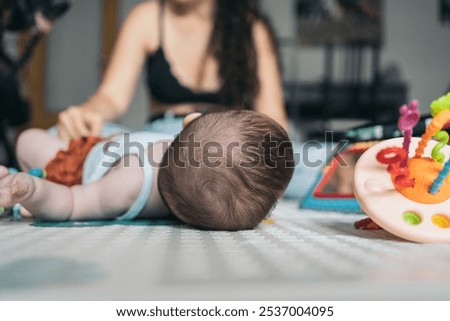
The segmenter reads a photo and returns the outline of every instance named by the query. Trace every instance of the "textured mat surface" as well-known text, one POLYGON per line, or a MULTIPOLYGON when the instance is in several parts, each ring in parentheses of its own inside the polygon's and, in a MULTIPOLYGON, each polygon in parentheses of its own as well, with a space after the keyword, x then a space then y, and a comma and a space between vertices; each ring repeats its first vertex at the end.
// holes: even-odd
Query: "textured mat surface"
POLYGON ((363 216, 298 210, 295 203, 283 202, 274 211, 272 223, 261 224, 256 230, 237 232, 211 232, 192 229, 173 221, 140 221, 129 224, 106 222, 50 224, 30 221, 12 222, 7 219, 0 220, 0 300, 7 300, 188 300, 223 300, 234 299, 281 300, 404 299, 450 299, 450 245, 422 245, 402 241, 383 231, 360 231, 353 228, 352 223, 363 216))

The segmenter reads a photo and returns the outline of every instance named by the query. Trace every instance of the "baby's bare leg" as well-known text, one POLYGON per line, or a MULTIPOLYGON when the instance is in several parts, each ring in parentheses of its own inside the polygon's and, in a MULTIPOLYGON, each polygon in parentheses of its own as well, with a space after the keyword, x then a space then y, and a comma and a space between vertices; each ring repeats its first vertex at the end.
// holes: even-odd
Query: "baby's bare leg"
POLYGON ((34 177, 25 173, 9 174, 5 167, 0 166, 0 207, 8 207, 20 202, 36 218, 55 221, 72 220, 101 219, 114 218, 123 213, 133 204, 139 194, 143 179, 142 168, 139 167, 139 161, 137 157, 131 157, 128 161, 129 166, 124 166, 125 161, 113 169, 104 177, 98 181, 87 185, 79 185, 68 187, 34 177))
POLYGON ((52 136, 47 133, 47 131, 39 129, 28 129, 21 134, 17 142, 16 153, 19 164, 22 170, 26 171, 32 168, 42 168, 56 155, 57 151, 67 149, 67 144, 57 137, 52 136))

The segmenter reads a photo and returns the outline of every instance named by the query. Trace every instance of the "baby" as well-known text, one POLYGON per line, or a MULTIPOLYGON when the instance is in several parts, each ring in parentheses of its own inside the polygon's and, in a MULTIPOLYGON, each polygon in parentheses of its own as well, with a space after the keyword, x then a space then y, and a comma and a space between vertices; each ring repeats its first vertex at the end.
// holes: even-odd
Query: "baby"
MULTIPOLYGON (((36 218, 55 221, 72 220, 155 218, 173 214, 182 221, 198 228, 217 230, 238 230, 254 228, 268 215, 290 181, 294 167, 292 146, 285 131, 273 120, 262 114, 243 110, 187 116, 187 125, 175 139, 151 132, 124 134, 99 142, 91 149, 83 163, 82 183, 69 186, 38 178, 25 173, 9 174, 5 167, 0 167, 0 208, 20 203, 36 218)), ((67 148, 64 142, 42 130, 32 129, 23 133, 18 141, 17 156, 23 170, 45 166, 59 150, 67 148)))

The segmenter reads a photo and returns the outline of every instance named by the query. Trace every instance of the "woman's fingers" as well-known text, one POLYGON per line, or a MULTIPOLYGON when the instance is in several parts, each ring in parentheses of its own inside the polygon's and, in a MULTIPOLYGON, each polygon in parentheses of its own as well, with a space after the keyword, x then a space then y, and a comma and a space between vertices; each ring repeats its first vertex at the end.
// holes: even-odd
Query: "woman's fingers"
POLYGON ((61 138, 65 141, 69 141, 70 139, 79 138, 80 136, 78 132, 76 130, 73 123, 72 119, 71 119, 69 114, 66 111, 59 114, 59 124, 58 122, 59 131, 62 135, 61 138))
POLYGON ((64 111, 59 114, 58 130, 58 134, 60 138, 67 142, 72 139, 76 139, 85 136, 99 136, 101 132, 103 121, 101 115, 96 112, 84 109, 80 107, 74 106, 64 111))
POLYGON ((84 121, 85 123, 89 128, 89 135, 94 136, 100 136, 103 124, 103 120, 100 114, 99 114, 95 112, 88 112, 83 114, 84 121))
POLYGON ((70 121, 72 122, 73 128, 78 138, 79 137, 83 136, 87 136, 90 134, 89 130, 88 125, 83 117, 81 112, 77 110, 68 110, 69 116, 70 121))

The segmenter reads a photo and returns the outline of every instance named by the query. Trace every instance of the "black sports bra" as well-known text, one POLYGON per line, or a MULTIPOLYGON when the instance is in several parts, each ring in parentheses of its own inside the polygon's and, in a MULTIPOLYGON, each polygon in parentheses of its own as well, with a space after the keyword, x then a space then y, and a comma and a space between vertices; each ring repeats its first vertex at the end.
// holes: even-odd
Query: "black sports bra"
POLYGON ((159 31, 160 39, 160 47, 151 55, 147 57, 146 64, 147 84, 148 84, 151 95, 159 101, 163 103, 171 104, 184 103, 195 103, 220 104, 221 100, 218 92, 195 92, 180 83, 178 79, 172 73, 171 68, 164 54, 163 47, 163 1, 161 0, 159 4, 160 6, 160 27, 159 31))
POLYGON ((221 100, 220 101, 218 92, 195 92, 180 83, 171 71, 171 68, 164 55, 162 47, 160 47, 156 52, 148 57, 146 62, 147 82, 151 95, 159 101, 163 103, 171 104, 184 103, 203 103, 220 104, 221 100))

